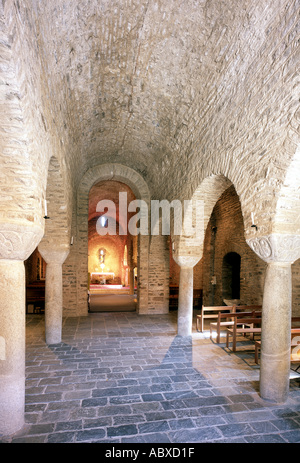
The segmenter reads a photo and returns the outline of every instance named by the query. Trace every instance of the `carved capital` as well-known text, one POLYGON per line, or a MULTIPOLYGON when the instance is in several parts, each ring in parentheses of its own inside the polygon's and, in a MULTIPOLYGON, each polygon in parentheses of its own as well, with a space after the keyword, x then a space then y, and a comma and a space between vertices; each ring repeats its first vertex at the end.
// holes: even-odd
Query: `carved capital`
POLYGON ((0 259, 15 260, 25 261, 32 253, 36 248, 42 238, 44 231, 39 227, 35 225, 29 226, 25 224, 25 225, 5 223, 0 223, 0 259))
POLYGON ((300 235, 271 234, 266 236, 251 238, 246 240, 251 249, 263 260, 268 263, 274 262, 291 263, 295 262, 296 260, 300 258, 300 235))
POLYGON ((48 264, 52 263, 62 265, 65 261, 69 254, 70 250, 69 246, 65 245, 56 248, 43 246, 43 244, 40 244, 38 248, 39 251, 43 258, 46 262, 48 264))
POLYGON ((202 258, 198 256, 185 256, 173 255, 173 258, 177 264, 181 267, 187 268, 191 268, 195 266, 199 261, 202 258))

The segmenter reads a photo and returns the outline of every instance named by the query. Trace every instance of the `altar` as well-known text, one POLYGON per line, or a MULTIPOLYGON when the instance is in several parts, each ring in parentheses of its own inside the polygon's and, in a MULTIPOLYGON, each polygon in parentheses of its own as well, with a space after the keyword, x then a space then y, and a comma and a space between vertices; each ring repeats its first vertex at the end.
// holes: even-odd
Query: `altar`
POLYGON ((115 273, 113 272, 92 272, 90 276, 90 280, 91 284, 95 284, 98 285, 98 284, 102 285, 106 285, 107 281, 107 280, 112 279, 113 281, 115 277, 115 273))

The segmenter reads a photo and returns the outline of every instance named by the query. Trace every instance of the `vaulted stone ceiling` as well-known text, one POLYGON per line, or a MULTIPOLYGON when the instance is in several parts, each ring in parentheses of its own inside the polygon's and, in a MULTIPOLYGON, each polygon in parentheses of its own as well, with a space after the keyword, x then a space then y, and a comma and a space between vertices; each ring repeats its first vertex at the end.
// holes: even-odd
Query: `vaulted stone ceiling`
POLYGON ((294 118, 298 107, 297 76, 297 34, 296 23, 299 18, 299 2, 289 0, 23 0, 9 1, 13 6, 12 15, 23 32, 25 50, 34 50, 21 58, 31 70, 32 87, 39 95, 44 126, 64 147, 65 158, 75 184, 89 168, 105 162, 117 162, 137 170, 148 183, 153 197, 181 196, 180 190, 186 185, 190 193, 207 173, 230 172, 230 177, 241 195, 240 177, 250 178, 254 183, 266 178, 282 178, 296 147, 294 118))

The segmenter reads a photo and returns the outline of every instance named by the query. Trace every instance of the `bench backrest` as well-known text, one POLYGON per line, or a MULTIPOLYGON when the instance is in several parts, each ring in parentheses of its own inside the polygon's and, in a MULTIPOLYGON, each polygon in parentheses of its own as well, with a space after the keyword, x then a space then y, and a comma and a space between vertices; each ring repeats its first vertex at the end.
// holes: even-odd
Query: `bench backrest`
POLYGON ((236 306, 202 306, 202 314, 204 314, 206 312, 231 312, 235 311, 236 306))
POLYGON ((238 328, 237 327, 237 325, 246 324, 244 325, 255 324, 261 324, 262 318, 259 316, 255 317, 241 317, 243 318, 235 317, 234 320, 234 329, 238 328))
POLYGON ((241 306, 236 306, 236 311, 244 311, 251 312, 255 310, 255 311, 262 310, 262 305, 239 305, 241 306))
POLYGON ((225 313, 221 313, 221 311, 218 315, 218 320, 220 320, 224 318, 235 318, 254 317, 261 317, 262 312, 258 311, 259 312, 253 311, 249 312, 241 312, 225 313))
POLYGON ((297 325, 296 327, 294 326, 295 328, 298 327, 299 327, 300 321, 300 317, 292 317, 291 321, 292 323, 292 327, 293 325, 293 324, 297 324, 297 325))

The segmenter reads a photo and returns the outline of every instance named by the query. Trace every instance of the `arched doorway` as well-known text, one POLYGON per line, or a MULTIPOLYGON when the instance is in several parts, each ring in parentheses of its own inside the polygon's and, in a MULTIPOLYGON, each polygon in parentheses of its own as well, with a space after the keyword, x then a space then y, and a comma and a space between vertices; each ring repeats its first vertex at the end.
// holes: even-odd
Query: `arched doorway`
MULTIPOLYGON (((79 316, 85 316, 88 312, 87 294, 88 282, 88 227, 89 205, 89 194, 92 187, 101 181, 111 180, 121 182, 130 187, 138 201, 142 201, 147 207, 141 209, 141 216, 144 220, 148 220, 150 204, 150 195, 148 187, 143 178, 134 170, 120 164, 105 164, 96 166, 88 170, 81 180, 77 191, 76 224, 76 235, 74 238, 74 251, 73 249, 74 260, 73 267, 76 272, 76 314, 79 316)), ((140 233, 137 237, 137 271, 138 275, 137 294, 137 310, 139 314, 143 314, 148 313, 148 302, 149 298, 148 281, 149 270, 148 266, 149 262, 149 235, 140 233)))
POLYGON ((129 186, 119 181, 111 180, 103 180, 92 186, 89 195, 88 236, 88 262, 89 284, 89 312, 100 312, 123 311, 128 312, 136 311, 135 275, 137 266, 137 239, 129 233, 128 226, 132 213, 128 212, 128 205, 137 198, 129 186))
POLYGON ((223 257, 222 272, 222 292, 223 300, 226 299, 232 300, 233 299, 240 299, 240 277, 241 261, 241 257, 238 253, 234 252, 230 252, 223 257))

